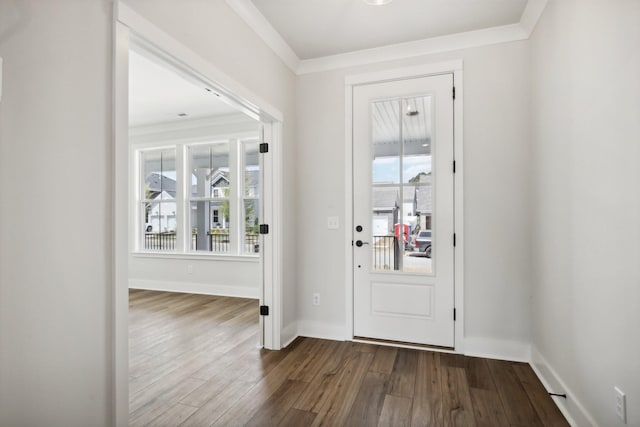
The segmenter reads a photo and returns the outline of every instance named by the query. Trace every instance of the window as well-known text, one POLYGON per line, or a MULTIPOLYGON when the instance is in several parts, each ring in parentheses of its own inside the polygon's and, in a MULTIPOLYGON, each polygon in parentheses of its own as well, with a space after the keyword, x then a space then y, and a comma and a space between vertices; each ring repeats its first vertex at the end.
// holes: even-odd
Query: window
POLYGON ((188 144, 177 144, 172 147, 138 149, 141 164, 139 181, 142 190, 139 202, 140 210, 140 225, 144 235, 138 247, 144 251, 182 253, 192 252, 218 254, 245 255, 259 253, 260 171, 259 142, 257 138, 243 140, 233 139, 208 143, 188 144))
POLYGON ((232 177, 230 173, 230 146, 229 142, 189 146, 189 159, 191 178, 191 183, 189 203, 190 207, 190 224, 193 234, 191 250, 220 253, 230 253, 232 240, 230 234, 231 219, 230 188, 232 177))
POLYGON ((259 252, 259 196, 260 192, 259 188, 260 180, 259 145, 258 141, 251 141, 242 143, 243 151, 244 180, 242 201, 244 224, 244 240, 243 251, 246 253, 259 252))
POLYGON ((142 175, 140 182, 140 196, 139 203, 142 220, 142 247, 147 250, 172 251, 176 248, 177 207, 176 202, 176 148, 165 148, 145 151, 141 153, 142 175))

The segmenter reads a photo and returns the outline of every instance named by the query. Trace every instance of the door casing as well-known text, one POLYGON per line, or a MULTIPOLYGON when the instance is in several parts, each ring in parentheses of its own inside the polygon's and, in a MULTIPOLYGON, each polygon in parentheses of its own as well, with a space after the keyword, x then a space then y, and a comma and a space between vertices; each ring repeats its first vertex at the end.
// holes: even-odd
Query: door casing
POLYGON ((384 82, 411 78, 432 76, 444 73, 453 73, 455 90, 454 115, 454 156, 456 164, 456 172, 454 176, 454 228, 456 235, 456 245, 454 249, 454 306, 456 310, 456 321, 454 327, 455 353, 464 353, 464 300, 463 295, 464 271, 463 192, 463 108, 463 60, 454 60, 445 62, 346 76, 345 81, 345 173, 346 179, 344 227, 344 242, 348 245, 345 270, 345 300, 346 314, 345 340, 354 340, 354 270, 352 244, 353 222, 353 88, 358 85, 384 82))

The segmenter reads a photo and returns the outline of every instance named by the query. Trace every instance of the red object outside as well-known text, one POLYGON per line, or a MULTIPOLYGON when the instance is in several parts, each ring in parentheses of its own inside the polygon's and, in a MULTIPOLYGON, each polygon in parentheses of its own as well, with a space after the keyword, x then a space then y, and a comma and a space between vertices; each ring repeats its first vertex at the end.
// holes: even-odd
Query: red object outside
POLYGON ((409 243, 409 225, 407 224, 395 224, 394 231, 395 229, 395 236, 399 239, 397 240, 401 240, 405 243, 409 243), (402 235, 401 237, 401 233, 402 231, 402 235))

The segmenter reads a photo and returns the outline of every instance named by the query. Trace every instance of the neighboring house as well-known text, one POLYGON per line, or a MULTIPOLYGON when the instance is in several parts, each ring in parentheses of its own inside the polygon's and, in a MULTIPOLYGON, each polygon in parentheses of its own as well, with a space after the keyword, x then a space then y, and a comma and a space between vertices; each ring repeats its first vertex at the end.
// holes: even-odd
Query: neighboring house
MULTIPOLYGON (((229 183, 228 172, 218 169, 213 172, 213 173, 209 180, 211 184, 211 190, 210 197, 217 199, 226 199, 229 195, 230 181, 229 183)), ((210 217, 210 228, 224 229, 228 229, 228 201, 227 204, 226 213, 224 206, 226 200, 217 200, 210 203, 210 209, 209 213, 210 217)), ((196 209, 194 205, 192 208, 192 224, 195 224, 196 209)))
MULTIPOLYGON (((161 200, 175 199, 177 185, 174 179, 158 172, 151 172, 145 180, 145 188, 148 200, 161 200)), ((157 232, 174 231, 176 227, 175 213, 176 209, 175 202, 153 204, 147 215, 146 223, 152 227, 152 231, 157 232)), ((216 199, 224 199, 228 198, 230 185, 227 171, 216 169, 209 180, 211 187, 210 197, 216 199)), ((229 220, 226 216, 224 206, 225 200, 211 202, 210 219, 211 228, 227 229, 229 220)), ((259 170, 246 170, 245 175, 245 190, 243 194, 245 198, 259 198, 259 170)), ((259 215, 254 208, 249 210, 246 220, 248 224, 253 224, 259 215)), ((192 206, 192 224, 196 224, 196 206, 192 206)), ((191 189, 193 195, 197 193, 197 184, 192 182, 191 189)))
MULTIPOLYGON (((431 229, 431 219, 433 212, 433 194, 430 175, 426 175, 420 179, 420 183, 425 185, 403 186, 402 209, 403 223, 408 224, 412 230, 418 227, 421 229, 431 229)), ((398 188, 375 188, 373 195, 373 230, 375 235, 384 235, 392 233, 393 225, 399 223, 400 209, 400 196, 398 188)))
POLYGON ((375 188, 373 194, 373 232, 374 236, 383 236, 393 233, 393 228, 394 224, 398 223, 399 218, 400 196, 398 188, 375 188))
POLYGON ((418 181, 415 190, 415 215, 418 216, 418 222, 420 229, 432 229, 431 221, 433 210, 433 195, 432 176, 430 172, 429 174, 420 174, 418 177, 418 181))
POLYGON ((224 198, 228 197, 230 184, 228 177, 228 172, 218 169, 213 172, 213 173, 209 181, 211 182, 211 198, 224 198))
POLYGON ((152 203, 148 213, 147 225, 151 227, 151 232, 175 232, 176 228, 176 204, 173 198, 168 192, 164 191, 156 195, 153 199, 161 202, 157 203, 152 203))
MULTIPOLYGON (((210 223, 212 229, 227 229, 229 220, 228 203, 225 208, 229 196, 230 186, 228 171, 217 169, 212 174, 209 180, 211 187, 210 197, 213 199, 221 199, 210 202, 210 223)), ((259 198, 259 190, 260 170, 246 170, 244 174, 244 190, 242 194, 244 198, 253 199, 259 198)), ((247 208, 245 221, 247 225, 252 225, 256 222, 259 213, 257 209, 247 208)), ((197 208, 194 204, 191 209, 192 220, 192 224, 197 224, 197 208)), ((192 185, 192 194, 196 194, 196 185, 192 185)))
POLYGON ((418 218, 420 229, 432 229, 431 221, 433 210, 433 187, 429 185, 427 186, 417 186, 415 189, 415 212, 418 218))
POLYGON ((145 182, 145 191, 149 193, 147 193, 146 198, 154 200, 160 193, 164 191, 168 193, 172 197, 170 198, 175 198, 176 194, 176 181, 165 174, 162 174, 158 172, 152 172, 146 177, 145 182))

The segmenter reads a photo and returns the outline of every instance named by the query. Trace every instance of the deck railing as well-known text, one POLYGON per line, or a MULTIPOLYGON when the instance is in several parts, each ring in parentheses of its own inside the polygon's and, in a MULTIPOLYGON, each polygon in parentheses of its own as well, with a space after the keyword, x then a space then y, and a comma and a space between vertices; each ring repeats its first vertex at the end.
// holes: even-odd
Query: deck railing
POLYGON ((144 247, 146 250, 163 251, 174 251, 176 246, 176 234, 167 232, 168 233, 145 233, 144 240, 144 247))
POLYGON ((401 252, 398 238, 394 235, 385 235, 383 236, 373 236, 372 250, 373 256, 373 270, 399 270, 401 252))
MULTIPOLYGON (((167 233, 145 233, 144 240, 144 249, 156 251, 175 251, 176 247, 176 232, 169 232, 167 233)), ((223 233, 207 233, 209 243, 208 248, 209 251, 219 253, 227 253, 229 250, 230 239, 229 234, 223 233)), ((243 253, 259 253, 259 234, 250 233, 246 233, 244 241, 243 253)), ((193 233, 191 239, 191 250, 197 250, 197 234, 193 233)))

